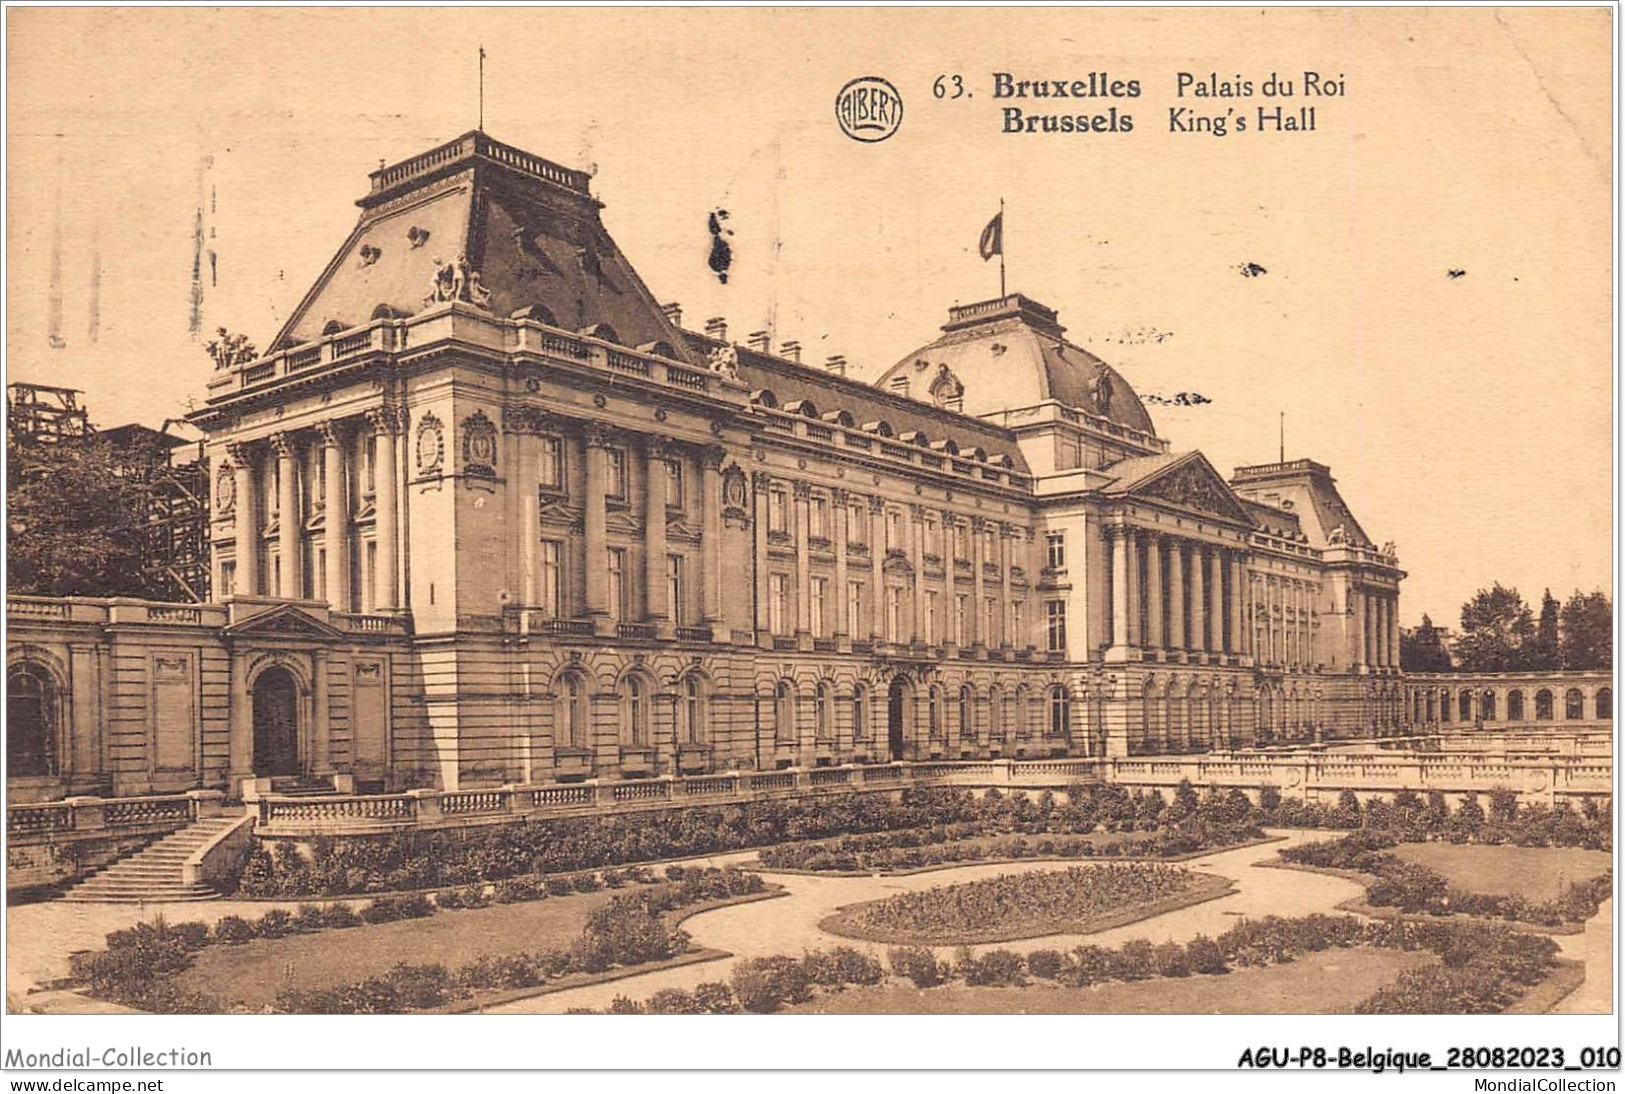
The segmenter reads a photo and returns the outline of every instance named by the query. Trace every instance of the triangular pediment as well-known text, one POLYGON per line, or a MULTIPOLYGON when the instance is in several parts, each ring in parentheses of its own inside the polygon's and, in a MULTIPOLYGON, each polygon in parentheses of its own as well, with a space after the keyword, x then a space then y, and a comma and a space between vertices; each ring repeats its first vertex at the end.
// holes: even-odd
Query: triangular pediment
POLYGON ((230 624, 224 629, 227 636, 240 637, 267 635, 329 639, 343 637, 344 633, 294 606, 284 604, 256 614, 244 620, 230 624))
MULTIPOLYGON (((1123 469, 1124 473, 1105 491, 1111 494, 1176 506, 1224 520, 1250 526, 1254 523, 1246 508, 1223 478, 1198 451, 1153 464, 1123 469)), ((1141 464, 1140 460, 1128 460, 1124 464, 1141 464)), ((1122 464, 1106 470, 1110 473, 1122 464)))

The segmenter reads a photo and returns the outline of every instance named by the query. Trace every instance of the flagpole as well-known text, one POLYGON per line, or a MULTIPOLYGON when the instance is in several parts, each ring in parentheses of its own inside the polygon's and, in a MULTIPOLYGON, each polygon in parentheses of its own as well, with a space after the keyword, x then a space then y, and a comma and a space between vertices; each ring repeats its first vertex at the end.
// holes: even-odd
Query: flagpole
POLYGON ((480 45, 478 54, 479 62, 479 95, 478 124, 477 128, 483 131, 483 72, 485 56, 485 52, 482 45, 480 45))
POLYGON ((999 220, 1000 224, 1000 299, 1004 298, 1006 294, 1005 252, 1006 226, 1004 218, 1005 204, 1001 195, 999 220))

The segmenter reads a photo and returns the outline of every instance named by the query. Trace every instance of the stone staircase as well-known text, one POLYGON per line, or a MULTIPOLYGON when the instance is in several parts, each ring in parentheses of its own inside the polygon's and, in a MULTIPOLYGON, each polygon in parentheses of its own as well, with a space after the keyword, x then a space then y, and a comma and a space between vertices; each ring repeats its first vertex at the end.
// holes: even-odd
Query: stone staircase
POLYGON ((227 828, 241 821, 241 816, 229 815, 201 819, 178 831, 163 837, 146 847, 90 874, 63 895, 64 901, 86 903, 146 903, 199 901, 216 899, 221 895, 209 886, 201 884, 188 885, 183 878, 183 868, 187 858, 227 828))

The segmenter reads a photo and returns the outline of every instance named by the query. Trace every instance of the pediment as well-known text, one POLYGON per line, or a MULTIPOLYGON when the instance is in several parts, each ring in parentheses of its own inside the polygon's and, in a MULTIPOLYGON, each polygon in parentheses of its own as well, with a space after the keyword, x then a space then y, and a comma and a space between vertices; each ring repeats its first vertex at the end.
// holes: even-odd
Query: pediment
POLYGON ((1249 513, 1230 487, 1205 458, 1194 452, 1191 457, 1168 466, 1126 486, 1123 492, 1126 496, 1169 504, 1222 519, 1250 526, 1253 522, 1249 513))
POLYGON ((343 633, 324 622, 291 605, 281 605, 253 616, 240 622, 229 624, 225 629, 226 635, 234 637, 265 635, 328 639, 344 637, 343 633))

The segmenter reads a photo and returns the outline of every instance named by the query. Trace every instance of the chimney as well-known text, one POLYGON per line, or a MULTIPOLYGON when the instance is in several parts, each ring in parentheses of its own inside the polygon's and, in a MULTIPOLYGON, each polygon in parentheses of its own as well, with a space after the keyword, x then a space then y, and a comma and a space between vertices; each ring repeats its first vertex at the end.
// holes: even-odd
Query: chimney
POLYGON ((747 337, 747 344, 751 349, 764 354, 771 353, 771 332, 764 330, 751 332, 747 337))
POLYGON ((710 339, 727 342, 727 323, 724 317, 713 317, 705 321, 705 333, 710 339))
POLYGON ((837 375, 846 376, 847 361, 844 355, 832 355, 827 358, 826 365, 826 370, 837 375))
POLYGON ((673 302, 662 305, 661 309, 665 316, 672 326, 681 329, 682 323, 682 309, 680 303, 673 302))
POLYGON ((780 350, 780 356, 784 357, 797 363, 801 362, 801 346, 798 340, 788 340, 781 343, 780 350))

